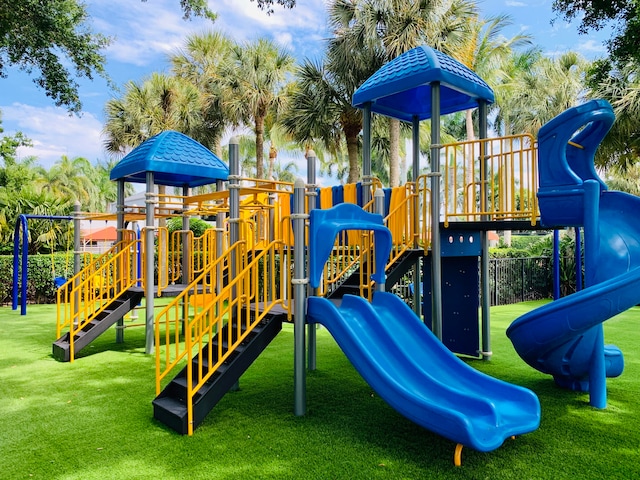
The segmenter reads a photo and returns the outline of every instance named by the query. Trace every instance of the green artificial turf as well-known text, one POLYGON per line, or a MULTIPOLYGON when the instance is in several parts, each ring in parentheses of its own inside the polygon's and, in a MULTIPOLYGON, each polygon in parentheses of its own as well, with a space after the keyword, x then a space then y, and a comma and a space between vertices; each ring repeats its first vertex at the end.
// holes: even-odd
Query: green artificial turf
POLYGON ((7 307, 0 308, 0 426, 0 479, 288 479, 603 479, 640 478, 640 308, 635 308, 605 323, 605 341, 617 344, 625 354, 625 371, 621 377, 608 380, 608 408, 599 411, 588 406, 588 394, 556 389, 551 378, 531 369, 517 356, 504 332, 513 319, 538 304, 532 303, 492 308, 492 348, 494 355, 490 362, 470 361, 471 365, 489 374, 531 389, 539 396, 543 415, 539 430, 508 441, 496 451, 483 453, 464 448, 462 468, 453 466, 454 443, 409 422, 386 405, 358 375, 325 329, 318 330, 318 370, 307 373, 307 416, 297 418, 293 413, 293 329, 289 324, 241 379, 239 392, 228 393, 191 437, 179 435, 154 420, 151 403, 154 396, 154 358, 144 355, 144 329, 127 328, 124 344, 115 345, 113 328, 87 348, 73 364, 56 362, 50 355, 55 333, 55 306, 30 305, 26 318, 7 307))

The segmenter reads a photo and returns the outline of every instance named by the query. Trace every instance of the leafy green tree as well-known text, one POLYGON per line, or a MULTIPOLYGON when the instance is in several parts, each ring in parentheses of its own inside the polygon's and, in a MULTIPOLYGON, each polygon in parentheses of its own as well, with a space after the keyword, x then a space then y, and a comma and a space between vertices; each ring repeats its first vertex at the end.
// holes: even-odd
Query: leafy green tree
MULTIPOLYGON (((55 104, 66 108, 72 112, 80 112, 82 105, 79 96, 77 79, 84 77, 92 79, 96 76, 107 77, 104 66, 105 60, 103 49, 110 43, 108 38, 92 31, 86 4, 79 0, 0 0, 0 77, 7 77, 9 68, 13 66, 30 74, 35 73, 34 83, 45 91, 46 95, 52 98, 55 104)), ((194 15, 215 19, 215 15, 208 7, 207 0, 179 0, 186 19, 194 15)), ((266 3, 260 0, 259 4, 266 3)))
POLYGON ((271 40, 262 38, 242 45, 235 45, 232 49, 231 62, 223 74, 225 81, 222 90, 224 97, 224 109, 237 124, 251 125, 254 131, 256 147, 256 178, 264 178, 264 149, 265 125, 269 117, 276 118, 284 110, 287 99, 287 82, 289 74, 293 72, 294 60, 291 55, 271 40))
POLYGON ((67 199, 72 204, 78 201, 81 205, 81 209, 85 211, 94 211, 95 209, 99 192, 92 178, 93 167, 87 159, 82 157, 76 157, 72 159, 64 155, 47 171, 43 171, 41 177, 34 182, 42 191, 51 193, 54 197, 58 198, 67 199))
POLYGON ((208 134, 201 138, 203 116, 202 97, 196 87, 188 81, 176 77, 155 73, 140 84, 133 81, 126 83, 123 97, 110 99, 105 105, 106 119, 104 130, 107 138, 105 145, 108 151, 123 155, 131 148, 136 146, 153 136, 165 130, 175 130, 186 134, 210 147, 208 134))
POLYGON ((568 21, 578 18, 580 19, 579 33, 586 34, 592 30, 599 30, 612 21, 616 26, 608 43, 608 49, 612 60, 619 65, 624 65, 629 59, 640 63, 640 49, 638 49, 638 41, 640 37, 640 5, 637 0, 554 0, 553 9, 568 21))
POLYGON ((252 2, 255 1, 260 9, 265 10, 269 14, 274 13, 273 7, 274 3, 280 5, 286 8, 293 8, 296 4, 296 0, 277 0, 274 2, 274 0, 251 0, 252 2))
POLYGON ((596 163, 600 166, 616 171, 621 174, 639 161, 640 157, 640 79, 638 75, 639 68, 637 63, 629 62, 621 68, 612 71, 607 75, 595 81, 591 78, 591 87, 590 97, 607 99, 612 105, 616 116, 616 121, 596 152, 596 163))
POLYGON ((184 47, 170 59, 174 75, 185 80, 196 87, 201 96, 201 109, 202 123, 191 132, 201 143, 208 146, 221 158, 222 154, 220 141, 223 133, 229 122, 225 113, 222 90, 223 80, 221 73, 228 67, 231 57, 233 42, 221 32, 205 32, 207 33, 189 36, 184 47))
POLYGON ((78 84, 75 77, 86 77, 91 79, 96 75, 106 77, 104 66, 105 58, 101 52, 109 42, 103 35, 92 33, 88 25, 89 20, 85 5, 75 0, 50 0, 45 2, 38 0, 0 0, 0 77, 7 77, 10 66, 15 66, 30 74, 35 70, 40 73, 33 81, 59 106, 64 106, 74 112, 79 112, 82 106, 78 93, 78 84), (74 71, 73 75, 69 68, 69 64, 74 71))

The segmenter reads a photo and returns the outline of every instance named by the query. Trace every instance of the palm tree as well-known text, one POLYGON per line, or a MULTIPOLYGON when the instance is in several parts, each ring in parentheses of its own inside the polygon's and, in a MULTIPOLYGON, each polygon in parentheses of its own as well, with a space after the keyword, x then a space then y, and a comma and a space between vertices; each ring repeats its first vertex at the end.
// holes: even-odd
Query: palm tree
MULTIPOLYGON (((530 35, 519 34, 507 40, 501 32, 512 23, 508 15, 500 15, 486 19, 481 19, 477 16, 468 16, 467 33, 465 41, 457 45, 453 52, 454 57, 481 77, 491 86, 498 85, 502 78, 501 67, 505 65, 505 59, 509 58, 516 48, 531 44, 531 39, 530 35)), ((475 136, 473 124, 472 110, 467 110, 465 119, 466 123, 467 140, 474 140, 475 136)))
POLYGON ((567 52, 556 58, 541 57, 526 71, 517 79, 517 87, 513 89, 509 104, 512 105, 511 122, 514 131, 529 133, 535 136, 541 126, 565 110, 577 104, 584 94, 584 74, 589 64, 578 54, 574 52, 567 52))
POLYGON ((224 109, 236 124, 252 125, 255 134, 256 152, 256 174, 259 179, 264 177, 264 148, 265 126, 269 115, 276 117, 284 108, 286 101, 286 81, 293 68, 294 60, 292 56, 269 39, 259 39, 255 42, 232 46, 230 65, 222 71, 224 82, 222 88, 224 109))
POLYGON ((354 90, 348 87, 348 80, 341 75, 332 73, 326 64, 319 63, 306 59, 296 72, 297 81, 290 98, 289 108, 283 118, 282 122, 286 130, 297 141, 307 147, 312 147, 321 142, 324 149, 334 158, 340 158, 342 139, 346 141, 349 170, 347 181, 351 183, 357 182, 360 176, 359 147, 359 135, 362 128, 362 112, 351 105, 351 96, 354 90))
POLYGON ((202 123, 200 127, 201 131, 196 135, 200 142, 208 146, 220 157, 222 156, 221 139, 228 122, 225 114, 222 89, 223 79, 222 72, 228 67, 231 57, 233 42, 222 33, 212 31, 202 34, 188 37, 184 47, 170 58, 174 75, 189 82, 197 88, 202 98, 202 123))
POLYGON ((106 137, 105 147, 109 152, 124 155, 127 150, 140 144, 152 136, 169 129, 178 131, 194 138, 209 148, 207 135, 203 133, 203 102, 199 91, 194 85, 180 78, 155 73, 141 84, 130 81, 125 86, 125 91, 122 97, 109 100, 105 105, 106 119, 104 130, 106 137))
MULTIPOLYGON (((109 205, 117 202, 117 183, 110 179, 110 172, 118 162, 114 157, 103 161, 98 161, 91 173, 91 180, 99 192, 95 202, 95 206, 91 211, 106 212, 109 205)), ((127 182, 125 185, 125 197, 134 194, 134 186, 127 182)))
POLYGON ((616 117, 616 121, 608 134, 602 142, 596 154, 596 162, 603 167, 616 167, 613 169, 623 172, 637 163, 640 156, 640 78, 638 74, 640 67, 635 63, 631 62, 618 70, 611 71, 605 78, 590 78, 590 82, 595 84, 589 93, 590 98, 605 98, 612 104, 616 117))
POLYGON ((522 87, 522 77, 533 74, 534 67, 542 59, 542 51, 537 47, 533 47, 523 51, 514 51, 507 57, 503 61, 499 67, 500 77, 498 81, 492 84, 496 98, 496 102, 491 108, 491 114, 494 118, 493 128, 500 134, 506 136, 519 133, 513 126, 517 112, 521 109, 520 100, 520 91, 522 87))
POLYGON ((72 205, 75 201, 79 201, 83 210, 93 211, 97 205, 96 202, 99 193, 92 179, 93 167, 87 159, 82 157, 76 157, 72 159, 64 155, 47 171, 43 171, 42 176, 35 182, 43 191, 51 193, 54 196, 69 199, 72 205))

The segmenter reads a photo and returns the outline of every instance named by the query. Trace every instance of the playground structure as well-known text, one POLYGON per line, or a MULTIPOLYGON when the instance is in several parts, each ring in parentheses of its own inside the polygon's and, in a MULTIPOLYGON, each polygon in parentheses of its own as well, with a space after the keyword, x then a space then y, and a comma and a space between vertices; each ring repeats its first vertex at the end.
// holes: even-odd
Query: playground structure
MULTIPOLYGON (((494 93, 478 76, 457 62, 428 47, 418 47, 387 64, 354 94, 354 104, 364 110, 364 151, 362 184, 318 189, 315 178, 314 154, 310 151, 307 185, 240 178, 237 143, 230 142, 229 167, 176 132, 163 132, 132 151, 111 173, 119 183, 118 218, 119 241, 112 250, 79 272, 59 290, 58 340, 54 344, 54 358, 71 361, 94 338, 116 322, 117 341, 123 341, 123 315, 145 298, 146 352, 156 354, 156 393, 154 417, 182 434, 190 434, 278 333, 284 320, 295 323, 294 409, 296 416, 306 413, 305 369, 315 369, 315 322, 324 324, 363 376, 388 403, 410 419, 456 442, 456 464, 463 444, 482 451, 497 449, 506 438, 536 430, 540 420, 540 406, 533 392, 480 375, 450 352, 486 359, 490 357, 487 230, 538 228, 538 196, 545 227, 583 226, 585 234, 585 271, 595 272, 594 231, 610 220, 610 234, 624 237, 621 242, 601 241, 618 266, 587 278, 586 290, 548 305, 515 322, 509 333, 519 353, 532 365, 554 375, 559 384, 574 388, 601 376, 600 364, 611 361, 610 375, 622 369, 621 356, 614 352, 605 359, 600 323, 618 311, 594 307, 620 293, 628 275, 637 282, 636 263, 633 245, 620 255, 613 243, 639 244, 640 234, 624 234, 626 211, 637 204, 616 192, 607 192, 592 168, 593 152, 609 127, 605 103, 587 104, 572 124, 553 121, 541 131, 539 150, 529 135, 487 139, 486 112, 494 93), (385 190, 371 175, 370 149, 371 111, 413 123, 413 180, 403 186, 385 190), (479 106, 480 139, 448 145, 439 144, 439 115, 479 106), (418 126, 424 118, 433 121, 430 172, 419 176, 418 126), (423 283, 424 309, 419 287, 414 289, 413 312, 386 291, 409 271, 415 284, 423 283), (147 201, 142 210, 123 207, 124 181, 145 182, 147 201), (216 227, 197 240, 188 233, 188 219, 197 215, 215 219, 216 227), (156 216, 183 216, 183 228, 170 239, 165 231, 154 226, 156 216), (571 318, 583 298, 600 312, 577 330, 571 318), (553 349, 560 344, 575 352, 575 337, 584 348, 580 371, 564 364, 566 350, 553 349), (128 238, 124 227, 127 220, 144 218, 143 239, 128 238), (183 187, 182 196, 154 194, 154 184, 183 187), (190 196, 188 188, 209 183, 218 184, 214 193, 190 196), (156 313, 153 300, 161 295, 173 297, 170 303, 156 313), (540 345, 553 347, 542 367, 538 362, 540 345), (552 328, 546 321, 564 316, 569 320, 552 328), (580 341, 587 330, 594 332, 588 345, 580 341), (559 162, 560 174, 544 166, 559 162), (552 149, 544 139, 545 131, 550 134, 552 149), (537 155, 541 155, 538 190, 537 155)), ((640 297, 628 291, 619 309, 640 297)), ((602 388, 602 382, 591 381, 588 388, 602 388)))

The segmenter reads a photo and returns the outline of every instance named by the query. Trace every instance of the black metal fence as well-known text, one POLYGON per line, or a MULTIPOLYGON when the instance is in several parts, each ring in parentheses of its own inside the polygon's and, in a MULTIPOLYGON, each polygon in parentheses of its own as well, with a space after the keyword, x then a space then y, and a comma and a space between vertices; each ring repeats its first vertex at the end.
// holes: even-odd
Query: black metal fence
POLYGON ((505 305, 525 301, 549 298, 553 297, 552 259, 548 257, 527 257, 523 258, 490 258, 489 263, 490 305, 505 305))

